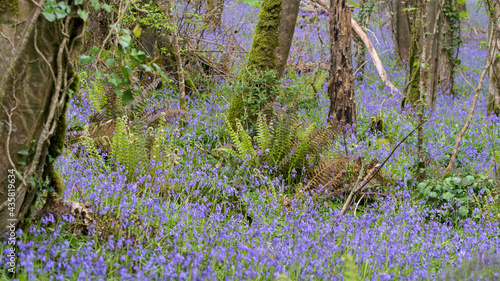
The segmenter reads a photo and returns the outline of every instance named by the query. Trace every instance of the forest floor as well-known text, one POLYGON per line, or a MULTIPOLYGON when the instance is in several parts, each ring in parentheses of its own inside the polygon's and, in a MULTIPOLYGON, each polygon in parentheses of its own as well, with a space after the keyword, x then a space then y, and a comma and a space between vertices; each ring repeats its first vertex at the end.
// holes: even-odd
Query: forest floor
MULTIPOLYGON (((456 95, 439 93, 434 111, 428 113, 428 120, 423 126, 423 150, 418 154, 416 134, 400 145, 383 168, 384 176, 392 178, 390 185, 377 187, 377 195, 357 200, 345 216, 338 216, 346 196, 340 196, 318 203, 306 195, 296 196, 286 195, 289 188, 284 179, 268 177, 265 171, 251 168, 245 163, 226 162, 214 156, 216 149, 230 141, 225 132, 225 116, 234 85, 229 80, 204 78, 209 90, 200 91, 200 97, 188 100, 188 118, 171 120, 149 131, 161 144, 164 158, 114 167, 95 152, 82 150, 82 146, 68 146, 64 154, 57 159, 56 166, 66 185, 65 199, 90 204, 95 220, 87 235, 75 235, 69 230, 74 222, 64 220, 55 224, 52 216, 33 224, 27 231, 20 233, 19 248, 20 280, 186 280, 275 280, 304 280, 500 280, 500 218, 499 183, 494 180, 500 161, 500 129, 498 117, 486 117, 486 82, 483 87, 474 116, 461 144, 453 175, 443 176, 457 135, 464 123, 471 106, 474 90, 464 79, 475 85, 485 63, 486 51, 481 42, 486 40, 486 34, 474 32, 471 27, 486 30, 486 18, 481 9, 471 2, 468 7, 469 17, 463 27, 459 72, 456 76, 456 95), (420 181, 414 176, 418 158, 425 162, 424 179, 420 181), (232 208, 224 202, 238 202, 232 208)), ((397 144, 417 126, 418 120, 408 108, 401 109, 402 97, 390 92, 379 79, 372 63, 368 61, 361 79, 356 81, 357 133, 338 140, 331 149, 332 153, 348 152, 351 158, 361 157, 383 161, 397 144), (384 120, 384 131, 375 133, 369 128, 372 117, 384 120)), ((317 62, 328 62, 328 34, 327 30, 328 16, 301 12, 289 61, 290 68, 282 82, 284 87, 296 93, 301 121, 324 123, 328 112, 327 81, 328 70, 317 62), (305 65, 314 65, 315 71, 296 71, 305 65)), ((368 34, 380 55, 390 79, 400 90, 404 87, 406 70, 396 61, 386 7, 374 12, 368 34)), ((227 1, 223 17, 226 26, 233 26, 242 48, 249 50, 258 9, 236 1, 227 1)), ((95 89, 87 84, 71 103, 67 116, 69 127, 86 126, 96 109, 92 94, 95 89)), ((146 110, 176 98, 173 86, 150 92, 146 110)), ((139 149, 123 153, 137 154, 134 159, 143 159, 139 149)), ((244 57, 232 70, 236 72, 244 61, 244 57)), ((138 139, 145 132, 135 131, 138 139)))

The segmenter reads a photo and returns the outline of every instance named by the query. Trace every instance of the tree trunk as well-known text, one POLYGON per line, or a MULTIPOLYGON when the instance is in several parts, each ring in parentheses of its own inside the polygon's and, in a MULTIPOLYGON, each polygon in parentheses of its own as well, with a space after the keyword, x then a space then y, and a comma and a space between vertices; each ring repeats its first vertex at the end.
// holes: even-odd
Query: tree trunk
POLYGON ((82 5, 75 6, 72 1, 66 1, 72 12, 63 19, 48 22, 42 14, 43 0, 10 0, 10 10, 5 11, 0 8, 0 29, 3 35, 0 39, 0 125, 0 139, 2 140, 0 148, 0 177, 1 184, 0 197, 0 228, 5 231, 5 226, 22 225, 36 199, 36 195, 44 176, 48 176, 51 184, 57 192, 64 188, 62 181, 53 168, 53 161, 63 150, 66 126, 65 117, 66 104, 70 94, 77 91, 78 79, 76 65, 76 56, 80 54, 85 28, 84 22, 78 15, 78 10, 86 9, 87 1, 82 5))
POLYGON ((279 30, 278 40, 279 44, 276 50, 276 56, 277 60, 275 68, 278 78, 282 77, 286 66, 288 57, 294 36, 294 32, 297 20, 299 9, 300 0, 283 0, 282 3, 281 18, 279 30))
POLYGON ((432 1, 423 1, 423 5, 420 9, 420 54, 419 58, 420 64, 420 93, 424 96, 424 100, 427 106, 434 109, 438 88, 443 86, 443 90, 452 91, 454 79, 456 63, 460 42, 460 28, 457 4, 455 0, 442 0, 442 2, 432 1))
POLYGON ((206 16, 205 21, 210 25, 214 27, 220 27, 222 24, 222 16, 224 9, 224 0, 208 0, 207 3, 208 4, 206 16))
POLYGON ((328 85, 328 93, 330 100, 330 105, 328 117, 330 121, 338 124, 341 126, 350 125, 354 127, 356 123, 356 105, 354 97, 353 76, 351 57, 351 9, 348 5, 348 0, 331 0, 330 5, 329 19, 330 29, 329 28, 331 44, 330 47, 331 52, 330 56, 330 71, 328 85))
POLYGON ((491 61, 491 65, 489 71, 489 89, 487 109, 487 115, 495 114, 500 117, 500 4, 498 0, 487 0, 484 1, 489 20, 488 29, 488 48, 487 55, 491 61))
MULTIPOLYGON (((276 50, 279 44, 278 37, 281 16, 282 0, 264 0, 260 9, 258 21, 256 26, 251 49, 246 67, 239 79, 243 81, 247 79, 246 75, 259 75, 259 72, 275 70, 276 64, 276 50)), ((228 119, 231 124, 234 128, 236 119, 241 119, 243 115, 250 110, 247 127, 251 129, 253 121, 257 119, 254 111, 258 111, 263 108, 253 108, 251 109, 245 108, 245 101, 253 94, 250 90, 238 93, 233 97, 229 106, 228 119)), ((268 96, 268 102, 272 101, 275 97, 268 96)))
MULTIPOLYGON (((360 37, 355 35, 354 37, 355 47, 355 51, 356 63, 357 71, 361 74, 357 77, 360 82, 363 78, 364 66, 366 60, 365 59, 367 48, 360 38, 360 37)), ((359 24, 362 29, 368 27, 369 22, 371 13, 374 7, 375 2, 371 0, 361 0, 360 2, 361 8, 359 14, 359 24)))
POLYGON ((411 30, 412 22, 410 16, 411 12, 403 11, 403 9, 413 8, 414 4, 410 3, 410 0, 391 0, 391 7, 392 11, 391 18, 393 34, 394 36, 395 50, 400 59, 404 61, 409 61, 409 53, 411 42, 411 30))

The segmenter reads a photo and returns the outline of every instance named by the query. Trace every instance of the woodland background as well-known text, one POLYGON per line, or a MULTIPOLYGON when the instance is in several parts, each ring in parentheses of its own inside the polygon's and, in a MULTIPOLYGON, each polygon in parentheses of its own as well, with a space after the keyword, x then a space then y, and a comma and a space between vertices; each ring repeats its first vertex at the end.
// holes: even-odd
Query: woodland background
POLYGON ((12 249, 6 235, 2 249, 2 277, 23 280, 44 279, 149 280, 191 279, 322 280, 495 280, 500 278, 500 126, 500 4, 499 0, 377 1, 216 0, 202 1, 99 1, 95 0, 47 1, 2 0, 0 11, 0 115, 1 163, 0 226, 6 227, 8 217, 17 219, 16 245, 12 249), (9 272, 8 254, 14 249, 17 257, 14 275, 9 272))

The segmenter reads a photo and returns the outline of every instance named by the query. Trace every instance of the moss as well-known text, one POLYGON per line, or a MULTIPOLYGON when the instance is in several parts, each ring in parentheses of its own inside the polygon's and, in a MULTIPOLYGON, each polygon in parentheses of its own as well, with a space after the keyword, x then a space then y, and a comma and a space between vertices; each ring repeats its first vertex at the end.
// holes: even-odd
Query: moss
POLYGON ((279 44, 278 37, 279 27, 281 16, 280 16, 282 0, 264 0, 261 7, 257 24, 247 65, 250 68, 254 68, 258 70, 269 70, 274 69, 276 61, 275 51, 279 44))
MULTIPOLYGON (((278 37, 279 28, 281 17, 280 15, 282 0, 264 0, 261 7, 257 24, 247 64, 247 71, 237 79, 244 82, 250 80, 252 76, 260 76, 262 72, 274 70, 276 62, 276 56, 275 51, 279 44, 278 37)), ((243 89, 232 99, 229 107, 228 118, 230 124, 234 127, 236 119, 241 119, 245 114, 245 100, 252 99, 253 91, 248 91, 243 89)), ((251 128, 253 123, 256 119, 256 115, 250 116, 247 122, 247 127, 251 128)), ((268 96, 268 100, 271 101, 275 99, 275 97, 268 96)), ((249 109, 253 112, 260 110, 261 108, 249 109)))
POLYGON ((374 117, 371 117, 370 127, 373 133, 374 132, 378 132, 383 133, 385 128, 384 127, 384 121, 382 118, 373 116, 374 117))
MULTIPOLYGON (((58 195, 62 196, 65 189, 65 185, 57 171, 55 170, 54 165, 55 159, 63 153, 66 133, 66 128, 67 126, 65 114, 66 115, 67 106, 66 103, 60 116, 58 122, 54 135, 50 139, 50 143, 43 173, 43 178, 49 178, 50 184, 58 195)), ((70 86, 76 89, 78 83, 74 83, 70 86)))
MULTIPOLYGON (((409 61, 408 63, 410 71, 410 78, 408 83, 405 88, 405 97, 402 102, 402 108, 409 102, 411 103, 411 106, 415 106, 420 99, 420 91, 419 87, 420 75, 420 64, 418 58, 420 53, 419 38, 420 34, 415 19, 414 25, 412 28, 412 43, 410 49, 409 61)), ((416 19, 416 12, 414 15, 416 19)))
POLYGON ((487 114, 489 115, 494 114, 500 117, 500 105, 495 104, 495 101, 493 96, 492 95, 488 95, 487 110, 487 114))
POLYGON ((16 15, 18 14, 18 8, 19 4, 18 0, 7 0, 7 3, 4 3, 0 5, 0 14, 4 14, 9 13, 16 15))

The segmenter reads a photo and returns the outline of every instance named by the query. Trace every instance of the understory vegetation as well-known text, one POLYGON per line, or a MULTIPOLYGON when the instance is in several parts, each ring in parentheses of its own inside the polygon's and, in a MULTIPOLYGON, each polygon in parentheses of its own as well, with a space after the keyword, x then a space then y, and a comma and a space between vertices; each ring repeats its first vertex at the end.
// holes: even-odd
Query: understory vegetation
MULTIPOLYGON (((183 2, 174 7, 180 27, 212 43, 202 46, 207 50, 215 50, 211 61, 185 48, 185 74, 194 89, 187 88, 186 111, 180 107, 177 79, 172 64, 151 62, 141 69, 142 54, 129 51, 119 55, 134 65, 103 59, 110 65, 105 69, 135 67, 142 70, 125 74, 138 77, 134 84, 125 85, 106 73, 96 74, 98 62, 79 65, 80 89, 70 100, 66 117, 68 123, 65 149, 54 165, 66 185, 64 199, 88 205, 92 222, 86 225, 70 216, 48 215, 33 219, 28 229, 18 230, 19 264, 17 280, 481 280, 500 280, 500 121, 496 115, 486 116, 486 90, 482 91, 470 126, 463 138, 452 172, 446 171, 457 135, 467 118, 474 92, 467 81, 475 84, 484 65, 487 50, 480 45, 487 35, 476 30, 486 29, 483 9, 474 2, 468 3, 470 24, 462 26, 459 75, 455 77, 456 93, 439 92, 434 110, 427 110, 420 149, 417 134, 410 134, 419 124, 416 111, 408 105, 401 106, 404 97, 384 86, 371 62, 365 64, 362 78, 355 83, 357 110, 357 130, 345 132, 327 122, 328 105, 327 88, 328 70, 322 62, 328 62, 328 15, 301 10, 286 73, 282 79, 265 74, 255 79, 240 80, 259 10, 242 2, 226 0, 222 25, 233 33, 231 38, 220 28, 195 28, 201 13, 183 2), (230 98, 246 90, 245 112, 233 122, 227 118, 230 98), (352 189, 368 177, 373 177, 354 198, 346 215, 340 213, 352 189), (132 101, 116 96, 118 91, 135 93, 132 101), (161 75, 147 77, 156 67, 162 68, 161 75), (270 101, 266 95, 271 92, 276 99, 270 101), (227 47, 227 54, 215 52, 227 47), (158 84, 160 76, 169 77, 158 84), (238 48, 228 41, 237 40, 238 48), (229 60, 232 64, 216 64, 229 60), (255 126, 248 125, 253 118, 255 126)), ((395 57, 386 7, 379 3, 373 13, 369 36, 375 44, 391 80, 400 89, 404 89, 406 68, 395 57)), ((51 190, 40 189, 40 199, 34 211, 40 211, 51 190)), ((165 61, 171 60, 168 41, 163 48, 155 51, 165 61)), ((129 31, 130 45, 137 44, 129 31)))

